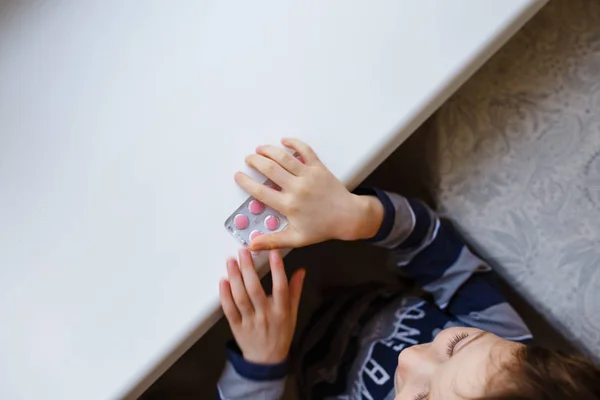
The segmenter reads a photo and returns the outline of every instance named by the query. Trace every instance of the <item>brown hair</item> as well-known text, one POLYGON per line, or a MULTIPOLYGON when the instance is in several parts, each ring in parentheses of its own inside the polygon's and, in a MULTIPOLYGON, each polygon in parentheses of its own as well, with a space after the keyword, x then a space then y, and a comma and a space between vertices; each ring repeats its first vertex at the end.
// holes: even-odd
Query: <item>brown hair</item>
POLYGON ((503 389, 500 393, 496 390, 494 395, 485 399, 492 400, 586 400, 600 399, 600 367, 580 355, 570 355, 566 353, 536 346, 523 346, 515 353, 516 361, 507 367, 509 381, 504 386, 510 389, 503 389))

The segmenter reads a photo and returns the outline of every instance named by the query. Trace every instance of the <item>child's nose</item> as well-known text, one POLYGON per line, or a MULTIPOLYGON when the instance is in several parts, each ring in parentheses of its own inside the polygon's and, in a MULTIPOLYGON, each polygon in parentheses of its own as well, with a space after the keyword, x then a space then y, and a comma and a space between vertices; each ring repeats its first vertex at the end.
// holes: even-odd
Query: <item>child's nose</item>
POLYGON ((420 344, 409 347, 406 349, 402 350, 398 356, 398 369, 400 372, 400 377, 404 378, 403 374, 411 370, 413 365, 417 363, 424 349, 424 345, 420 344))
POLYGON ((427 365, 431 362, 431 357, 428 356, 430 343, 415 345, 401 351, 398 357, 398 366, 397 373, 399 373, 401 379, 405 382, 410 379, 411 375, 422 373, 430 369, 427 365))

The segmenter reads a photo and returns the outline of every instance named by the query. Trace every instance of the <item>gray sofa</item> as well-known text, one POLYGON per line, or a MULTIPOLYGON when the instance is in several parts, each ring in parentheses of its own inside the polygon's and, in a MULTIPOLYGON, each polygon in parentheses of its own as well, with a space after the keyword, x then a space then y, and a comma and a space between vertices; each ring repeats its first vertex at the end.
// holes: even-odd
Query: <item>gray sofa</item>
POLYGON ((600 360, 600 2, 593 0, 554 0, 496 55, 431 118, 428 128, 427 171, 439 208, 450 216, 470 239, 495 265, 500 274, 575 345, 600 360))

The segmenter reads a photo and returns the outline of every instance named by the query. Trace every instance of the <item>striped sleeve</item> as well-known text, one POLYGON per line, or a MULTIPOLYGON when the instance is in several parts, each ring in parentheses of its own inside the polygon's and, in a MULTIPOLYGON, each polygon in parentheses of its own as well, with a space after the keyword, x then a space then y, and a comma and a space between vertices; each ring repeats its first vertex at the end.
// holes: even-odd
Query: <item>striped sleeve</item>
POLYGON ((418 200, 408 199, 396 194, 375 190, 362 193, 376 195, 384 205, 385 217, 379 232, 371 241, 380 246, 390 249, 397 267, 412 278, 427 292, 431 294, 438 307, 444 310, 466 325, 486 330, 506 339, 526 342, 532 338, 530 331, 515 310, 509 305, 496 284, 489 265, 471 252, 455 229, 446 221, 442 221, 430 208, 418 200))
POLYGON ((216 399, 223 400, 259 400, 266 399, 273 400, 280 399, 284 393, 286 377, 288 372, 288 361, 274 365, 263 365, 255 364, 245 361, 236 343, 232 342, 227 345, 227 362, 224 370, 218 382, 216 399))

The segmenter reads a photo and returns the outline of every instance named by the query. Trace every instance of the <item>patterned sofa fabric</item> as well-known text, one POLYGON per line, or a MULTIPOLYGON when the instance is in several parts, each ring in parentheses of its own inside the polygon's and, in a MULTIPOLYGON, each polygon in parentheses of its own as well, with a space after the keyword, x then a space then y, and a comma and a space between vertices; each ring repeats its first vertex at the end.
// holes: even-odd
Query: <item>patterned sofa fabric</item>
POLYGON ((545 8, 434 115, 427 159, 439 205, 493 261, 501 274, 567 337, 587 353, 600 360, 600 5, 597 0, 554 0, 545 8))

